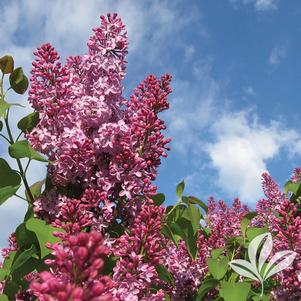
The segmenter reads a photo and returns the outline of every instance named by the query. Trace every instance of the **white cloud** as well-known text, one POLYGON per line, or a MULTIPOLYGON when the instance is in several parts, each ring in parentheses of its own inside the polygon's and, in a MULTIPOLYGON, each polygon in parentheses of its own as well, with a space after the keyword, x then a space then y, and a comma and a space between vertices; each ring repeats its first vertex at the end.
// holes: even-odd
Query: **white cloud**
POLYGON ((244 91, 246 95, 251 96, 255 96, 256 94, 253 87, 251 86, 249 86, 245 88, 244 91))
POLYGON ((277 8, 277 4, 278 0, 257 0, 255 3, 255 8, 259 11, 273 10, 277 8))
POLYGON ((230 3, 237 7, 237 4, 241 4, 245 5, 252 4, 257 11, 270 11, 274 10, 278 8, 278 4, 279 0, 230 0, 230 3))
POLYGON ((274 47, 271 51, 270 55, 268 60, 271 65, 278 65, 281 61, 283 59, 286 57, 287 51, 285 47, 274 47))
POLYGON ((207 145, 207 151, 218 174, 218 185, 226 192, 232 195, 238 195, 244 202, 255 203, 262 194, 261 183, 261 175, 267 168, 267 161, 276 157, 282 149, 286 148, 287 143, 296 139, 299 137, 296 131, 285 129, 280 123, 273 121, 268 125, 259 124, 256 114, 244 111, 235 113, 226 113, 213 124, 212 129, 214 136, 214 142, 207 145))

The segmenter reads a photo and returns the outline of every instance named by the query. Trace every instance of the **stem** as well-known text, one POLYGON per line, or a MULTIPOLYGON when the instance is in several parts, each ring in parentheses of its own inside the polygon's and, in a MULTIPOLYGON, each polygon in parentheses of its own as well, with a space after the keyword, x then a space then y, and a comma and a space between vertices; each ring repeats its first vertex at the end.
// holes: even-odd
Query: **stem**
MULTIPOLYGON (((17 163, 20 173, 22 179, 26 190, 32 204, 34 202, 34 198, 32 194, 23 169, 20 159, 16 159, 17 163)), ((6 127, 7 132, 9 137, 10 143, 11 145, 15 143, 13 138, 11 130, 9 124, 8 120, 9 114, 9 110, 8 108, 7 113, 5 119, 4 119, 6 127)), ((2 89, 0 90, 3 90, 3 87, 1 87, 2 89)))
POLYGON ((264 287, 263 282, 261 282, 261 293, 260 297, 262 298, 263 297, 264 287))
POLYGON ((24 176, 25 176, 28 168, 31 161, 31 159, 29 159, 25 168, 24 172, 24 176))
POLYGON ((2 134, 0 134, 0 136, 4 138, 9 144, 10 142, 10 141, 7 137, 2 134))
POLYGON ((27 203, 27 201, 28 200, 23 197, 17 194, 14 194, 15 196, 21 199, 26 201, 27 203))

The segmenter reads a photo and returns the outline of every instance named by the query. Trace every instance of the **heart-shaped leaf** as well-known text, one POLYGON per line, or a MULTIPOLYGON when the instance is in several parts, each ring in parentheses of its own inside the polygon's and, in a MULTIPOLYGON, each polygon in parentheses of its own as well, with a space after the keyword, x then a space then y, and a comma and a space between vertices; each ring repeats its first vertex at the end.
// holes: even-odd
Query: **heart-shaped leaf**
POLYGON ((20 94, 24 94, 26 91, 28 87, 29 83, 27 78, 24 73, 22 68, 20 67, 18 67, 11 73, 9 78, 10 84, 12 88, 16 93, 20 94))
POLYGON ((9 55, 6 55, 0 58, 0 68, 3 73, 6 74, 12 73, 14 69, 14 62, 13 57, 9 55))
POLYGON ((17 159, 26 158, 43 162, 48 162, 48 160, 42 156, 37 152, 33 149, 27 140, 21 140, 9 146, 8 153, 9 151, 10 156, 17 159))

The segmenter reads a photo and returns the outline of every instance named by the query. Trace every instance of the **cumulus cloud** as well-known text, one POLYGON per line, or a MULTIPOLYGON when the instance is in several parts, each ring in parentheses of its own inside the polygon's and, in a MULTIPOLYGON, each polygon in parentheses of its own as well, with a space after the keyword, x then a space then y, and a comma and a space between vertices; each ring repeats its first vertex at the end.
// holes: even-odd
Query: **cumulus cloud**
POLYGON ((286 57, 287 51, 285 47, 274 47, 271 51, 268 61, 269 61, 269 64, 273 65, 277 65, 286 57))
POLYGON ((226 192, 232 195, 238 195, 244 202, 255 203, 262 194, 261 187, 261 175, 267 168, 267 161, 274 158, 279 154, 281 150, 286 148, 287 143, 300 137, 296 131, 285 129, 279 122, 273 121, 268 125, 261 124, 258 120, 256 114, 244 111, 233 113, 230 112, 225 114, 217 121, 213 124, 212 129, 215 140, 207 145, 207 151, 211 159, 212 163, 218 174, 218 185, 226 192))

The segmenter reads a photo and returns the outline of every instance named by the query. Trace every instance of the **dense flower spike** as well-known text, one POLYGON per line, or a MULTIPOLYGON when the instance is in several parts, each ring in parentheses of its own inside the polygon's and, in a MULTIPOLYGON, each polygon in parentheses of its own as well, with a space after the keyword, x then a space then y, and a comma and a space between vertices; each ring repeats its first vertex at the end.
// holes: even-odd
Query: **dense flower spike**
POLYGON ((45 261, 51 266, 51 272, 42 272, 39 279, 32 282, 30 288, 38 299, 42 301, 48 301, 52 300, 65 301, 71 300, 76 301, 90 301, 94 300, 105 301, 110 301, 114 300, 110 292, 113 286, 112 282, 108 276, 101 276, 99 272, 103 269, 104 263, 104 257, 108 254, 108 250, 104 245, 103 237, 98 232, 93 231, 89 233, 81 233, 67 237, 63 244, 56 244, 51 247, 53 251, 54 259, 45 261))
POLYGON ((122 301, 137 300, 162 300, 159 293, 156 297, 149 293, 151 286, 159 283, 159 281, 155 265, 159 263, 163 263, 163 259, 166 255, 165 243, 165 239, 160 232, 161 226, 164 216, 164 208, 149 204, 144 204, 139 213, 135 218, 133 224, 126 233, 117 240, 113 253, 121 258, 114 269, 113 279, 116 284, 114 291, 115 296, 122 301))

